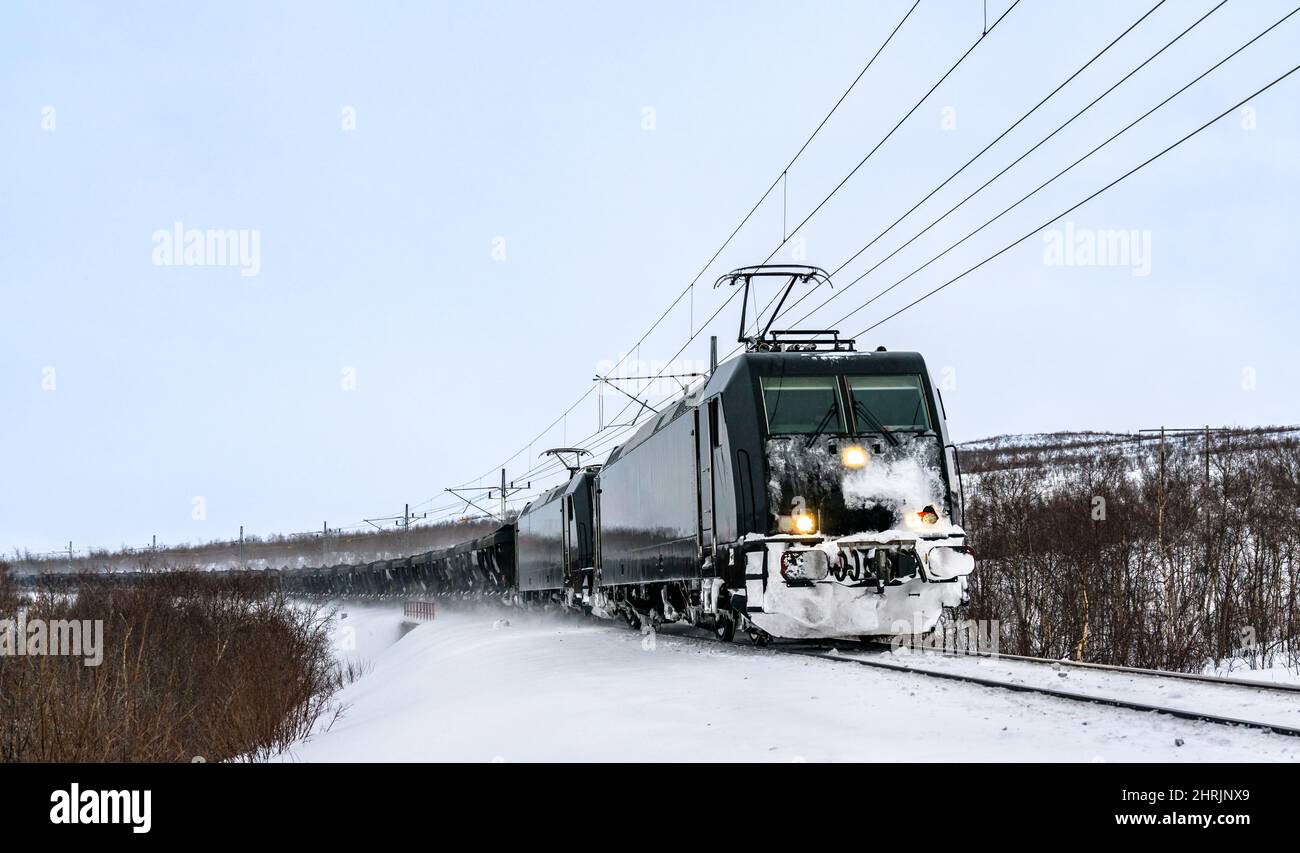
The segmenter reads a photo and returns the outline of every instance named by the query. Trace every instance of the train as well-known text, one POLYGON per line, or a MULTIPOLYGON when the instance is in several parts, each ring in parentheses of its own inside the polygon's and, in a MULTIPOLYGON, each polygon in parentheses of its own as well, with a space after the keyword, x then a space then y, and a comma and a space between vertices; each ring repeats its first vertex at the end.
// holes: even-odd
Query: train
MULTIPOLYGON (((444 550, 356 565, 283 570, 282 581, 287 589, 322 595, 410 593, 495 598, 512 607, 552 606, 645 626, 684 621, 729 640, 742 633, 754 641, 891 636, 931 632, 945 613, 964 604, 975 560, 962 527, 964 510, 958 450, 949 440, 945 405, 920 353, 860 350, 833 330, 750 330, 741 312, 742 353, 711 368, 705 379, 649 419, 600 464, 583 464, 577 448, 559 449, 573 456, 566 481, 541 494, 489 534, 444 550)), ((789 276, 788 285, 828 280, 816 267, 744 267, 723 278, 749 289, 756 277, 789 276)))

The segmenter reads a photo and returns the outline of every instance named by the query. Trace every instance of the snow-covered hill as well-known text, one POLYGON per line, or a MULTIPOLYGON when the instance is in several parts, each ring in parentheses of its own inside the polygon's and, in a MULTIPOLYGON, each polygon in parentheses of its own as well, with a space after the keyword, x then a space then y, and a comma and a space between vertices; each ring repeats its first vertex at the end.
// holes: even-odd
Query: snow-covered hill
MULTIPOLYGON (((1118 453, 1134 461, 1157 452, 1161 441, 1159 432, 1148 431, 1132 433, 1080 431, 1072 432, 1009 434, 959 443, 963 473, 977 474, 993 470, 1050 466, 1059 468, 1068 467, 1098 456, 1118 453)), ((1208 440, 1215 453, 1228 448, 1243 450, 1295 442, 1300 430, 1294 427, 1261 427, 1203 432, 1199 430, 1169 430, 1164 437, 1165 450, 1170 454, 1181 451, 1200 453, 1208 440)))

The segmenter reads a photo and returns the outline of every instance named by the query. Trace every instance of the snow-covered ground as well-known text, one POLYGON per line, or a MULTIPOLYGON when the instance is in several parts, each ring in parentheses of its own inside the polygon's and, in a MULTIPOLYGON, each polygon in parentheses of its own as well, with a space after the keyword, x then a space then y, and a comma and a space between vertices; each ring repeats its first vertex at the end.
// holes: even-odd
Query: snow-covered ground
POLYGON ((1223 661, 1218 665, 1207 665, 1204 670, 1204 674, 1237 680, 1271 683, 1300 685, 1300 668, 1292 662, 1288 653, 1280 652, 1272 656, 1271 663, 1265 664, 1257 662, 1252 670, 1250 661, 1240 658, 1223 661))
POLYGON ((283 757, 290 761, 866 761, 1161 761, 1300 760, 1300 739, 882 671, 661 632, 652 641, 620 625, 584 619, 519 614, 493 609, 440 612, 436 620, 406 629, 399 604, 347 605, 341 609, 343 655, 372 664, 368 672, 339 694, 347 709, 327 731, 318 732, 283 757))

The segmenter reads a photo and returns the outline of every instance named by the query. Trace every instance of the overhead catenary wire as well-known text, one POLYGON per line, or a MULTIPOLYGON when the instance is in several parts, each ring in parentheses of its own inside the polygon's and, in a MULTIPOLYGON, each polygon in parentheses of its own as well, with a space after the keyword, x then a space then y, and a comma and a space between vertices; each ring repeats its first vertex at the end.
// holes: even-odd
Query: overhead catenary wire
MULTIPOLYGON (((828 325, 837 326, 842 322, 855 314, 877 299, 886 292, 895 288, 914 275, 975 234, 982 230, 1010 210, 1049 184, 1110 143, 1116 138, 1160 108, 1235 56, 1244 50, 1291 17, 1300 9, 1287 14, 1229 54, 1213 66, 1186 84, 1135 120, 1079 159, 1009 207, 951 246, 892 285, 884 291, 856 308, 833 323, 828 325)), ((1107 90, 1100 96, 1092 101, 1088 106, 1081 110, 1050 134, 1048 139, 1063 127, 1076 119, 1092 106, 1112 91, 1118 86, 1166 50, 1175 42, 1180 39, 1202 22, 1211 14, 1223 6, 1227 0, 1223 0, 1182 31, 1173 39, 1158 50, 1107 90)), ((822 307, 862 279, 880 265, 878 264, 856 278, 846 287, 838 291, 829 299, 822 303, 818 308, 822 307)), ((1044 139, 1015 161, 1012 165, 1021 160, 1046 140, 1044 139)), ((999 176, 1005 173, 1006 169, 1004 169, 983 185, 980 189, 986 186, 999 176)), ((797 322, 801 323, 818 310, 816 309, 806 314, 797 322)), ((873 325, 853 337, 859 337, 875 328, 873 325)), ((729 356, 739 351, 740 347, 733 349, 729 356)), ((929 225, 925 230, 929 230, 939 219, 929 225)), ((963 203, 976 193, 973 193, 961 202, 963 203)), ((903 246, 910 244, 911 240, 903 246)), ((897 250, 889 256, 897 253, 897 250)), ((843 269, 843 263, 839 269, 843 269)))
MULTIPOLYGON (((696 275, 632 346, 628 348, 610 370, 616 370, 627 358, 630 353, 637 349, 687 295, 691 294, 695 285, 748 222, 771 193, 800 158, 861 80, 920 4, 920 0, 915 1, 868 60, 839 98, 756 202, 735 227, 696 275)), ((467 485, 483 478, 506 466, 542 438, 588 397, 594 388, 588 388, 580 397, 533 439, 501 463, 493 466, 480 476, 466 481, 460 485, 467 485)))
MULTIPOLYGON (((1165 4, 1168 0, 1160 0, 1096 53, 986 145, 881 231, 831 272, 832 279, 847 266, 961 174, 1095 63, 1165 4)), ((778 318, 791 312, 814 292, 811 288, 778 314, 778 318)), ((817 307, 824 307, 829 299, 817 307)), ((814 312, 810 312, 802 319, 806 319, 814 312)))
MULTIPOLYGON (((848 182, 861 168, 907 120, 975 50, 984 40, 1019 4, 1020 0, 1015 0, 994 22, 993 26, 985 26, 983 32, 893 127, 876 144, 812 210, 797 226, 784 236, 781 242, 763 261, 764 265, 773 258, 790 239, 804 227, 848 182)), ((774 295, 763 309, 766 313, 778 296, 774 295)), ((755 310, 756 322, 761 313, 755 310)))
MULTIPOLYGON (((920 0, 916 0, 869 59, 854 79, 781 171, 751 208, 690 282, 651 327, 624 355, 610 370, 616 370, 626 359, 627 355, 641 345, 649 335, 687 294, 692 292, 693 287, 712 265, 776 187, 784 181, 790 168, 795 164, 874 63, 919 5, 920 0)), ((708 317, 697 329, 692 321, 692 332, 685 343, 665 364, 659 372, 648 380, 646 385, 633 396, 639 397, 644 392, 644 388, 661 377, 668 367, 712 322, 735 297, 734 291, 731 296, 708 317)), ((528 446, 532 445, 553 428, 561 419, 557 419, 532 441, 528 446)), ((601 429, 579 440, 578 444, 583 444, 601 434, 601 429)), ((593 389, 589 388, 579 400, 565 412, 565 416, 574 409, 593 389)), ((632 403, 628 403, 613 417, 616 421, 626 413, 632 403)), ((520 477, 536 475, 537 466, 523 473, 520 477)), ((929 92, 909 111, 908 115, 915 111, 929 94, 929 92)), ((507 464, 528 448, 523 448, 506 460, 507 464)), ((952 68, 955 68, 971 52, 969 48, 952 68)), ((1007 15, 1020 1, 1016 0, 1011 6, 998 20, 1007 15)), ((855 172, 872 155, 868 154, 855 168, 855 172)), ((780 243, 768 257, 769 261, 780 248, 780 243)), ((488 476, 497 466, 483 474, 478 479, 488 476)), ((632 424, 639 423, 635 417, 632 424)), ((847 180, 847 176, 845 181, 841 181, 841 187, 847 180)), ((875 147, 879 148, 883 141, 875 147)), ((838 192, 838 188, 830 194, 838 192)), ((811 218, 811 214, 803 222, 811 218)), ((906 115, 900 123, 906 120, 906 115)), ((948 74, 954 69, 950 68, 948 74)))
MULTIPOLYGON (((958 59, 930 88, 889 131, 809 213, 800 223, 793 228, 782 243, 788 242, 789 238, 800 231, 821 209, 893 135, 911 116, 975 50, 983 41, 1019 4, 1022 0, 1015 0, 1008 9, 999 16, 989 28, 976 39, 958 59)), ((780 245, 767 259, 770 259, 780 249, 780 245)))
MULTIPOLYGON (((870 305, 883 296, 900 286, 912 277, 953 250, 1092 156, 1230 60, 1235 57, 1300 11, 1298 6, 1243 44, 1115 133, 1013 203, 934 256, 835 321, 837 325, 870 305)), ((867 275, 870 270, 850 283, 850 286, 867 275)))
MULTIPOLYGON (((1228 0, 1220 0, 1220 2, 1169 41, 1137 66, 1132 69, 1119 80, 1056 128, 1001 170, 942 214, 933 220, 929 224, 868 269, 856 277, 836 293, 830 296, 815 308, 805 314, 798 322, 803 322, 816 312, 844 294, 850 289, 914 242, 989 186, 1072 123, 1147 65, 1184 37, 1216 11, 1224 6, 1228 0)), ((1011 206, 1008 210, 1014 207, 1073 168, 1097 150, 1112 141, 1113 137, 1077 161, 1011 206)), ((878 294, 873 299, 878 298, 888 292, 902 282, 900 281, 878 294)), ((978 229, 972 235, 993 222, 1000 217, 994 217, 978 229)), ((1143 115, 1138 121, 1147 116, 1143 115)), ((854 257, 861 253, 861 249, 854 257)), ((841 322, 844 318, 834 322, 841 322)), ((839 269, 843 269, 843 263, 839 269)))
MULTIPOLYGON (((806 225, 852 178, 893 135, 930 97, 1019 4, 1020 0, 1015 1, 977 38, 899 120, 807 215, 784 238, 765 259, 763 263, 770 261, 792 237, 806 225)), ((671 364, 686 348, 735 298, 739 289, 733 291, 676 353, 666 363, 671 364)), ((614 416, 616 420, 627 412, 628 404, 614 416)), ((764 311, 773 304, 769 301, 764 311)))
POLYGON ((1300 70, 1300 65, 1296 65, 1273 80, 1160 151, 1080 201, 1049 219, 1023 236, 1013 241, 978 263, 934 288, 920 297, 859 332, 859 336, 867 333, 912 308, 965 277, 1038 233, 1043 229, 1086 204, 1229 115, 1300 70))
MULTIPOLYGON (((784 180, 790 169, 825 125, 919 4, 917 0, 903 17, 846 90, 785 167, 775 178, 761 197, 699 272, 633 347, 638 347, 686 294, 690 293, 695 285, 776 186, 784 180)), ((769 260, 837 194, 861 168, 971 54, 988 35, 1019 5, 1020 0, 1015 0, 958 58, 926 92, 853 168, 773 250, 764 262, 769 260)), ((664 367, 638 392, 637 397, 663 373, 735 298, 736 290, 730 295, 666 362, 664 367)), ((630 401, 615 415, 614 420, 620 419, 631 405, 630 401)), ((528 445, 533 444, 555 426, 560 417, 528 445)), ((565 415, 574 409, 591 391, 590 387, 581 399, 567 410, 565 415)), ((527 448, 523 448, 506 461, 511 461, 527 448)), ((626 358, 626 353, 614 366, 615 370, 626 358)), ((600 430, 585 438, 584 442, 599 434, 600 430)), ((494 468, 477 479, 487 476, 494 468)))

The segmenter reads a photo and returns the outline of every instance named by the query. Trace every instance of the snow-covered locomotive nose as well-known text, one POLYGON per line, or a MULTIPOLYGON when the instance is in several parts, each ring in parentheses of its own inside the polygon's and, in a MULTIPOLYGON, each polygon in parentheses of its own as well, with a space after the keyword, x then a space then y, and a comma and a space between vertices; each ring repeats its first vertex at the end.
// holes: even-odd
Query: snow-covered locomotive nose
MULTIPOLYGON (((746 544, 745 604, 747 620, 761 630, 778 637, 817 637, 909 633, 933 627, 945 607, 959 606, 965 595, 965 579, 975 567, 961 528, 950 518, 955 504, 948 490, 943 443, 925 411, 919 378, 908 381, 887 377, 842 386, 814 381, 769 383, 769 399, 795 388, 804 392, 805 405, 815 392, 822 398, 808 408, 826 410, 813 434, 772 435, 764 442, 769 464, 769 503, 780 510, 777 535, 754 537, 746 544), (888 396, 861 394, 883 414, 843 421, 839 429, 876 433, 849 436, 820 434, 824 424, 838 419, 836 395, 864 388, 888 389, 888 396), (820 521, 816 536, 801 536, 785 518, 798 518, 803 513, 820 521)), ((793 424, 781 420, 780 401, 774 399, 767 414, 780 428, 791 429, 793 424)), ((855 408, 862 410, 863 400, 855 400, 855 408)))
POLYGON ((886 533, 862 534, 812 541, 798 537, 756 537, 745 546, 745 606, 747 619, 761 630, 776 637, 799 638, 853 637, 930 631, 946 607, 957 607, 964 599, 967 576, 974 570, 974 559, 965 546, 963 531, 958 528, 927 538, 886 533))

